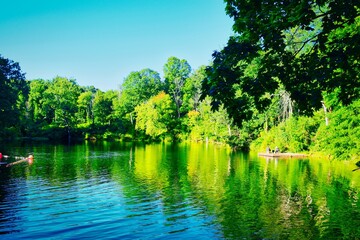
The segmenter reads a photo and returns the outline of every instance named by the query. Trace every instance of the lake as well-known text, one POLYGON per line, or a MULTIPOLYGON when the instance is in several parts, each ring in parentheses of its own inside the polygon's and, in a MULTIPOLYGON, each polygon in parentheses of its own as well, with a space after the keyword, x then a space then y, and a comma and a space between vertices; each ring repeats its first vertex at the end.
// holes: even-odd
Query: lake
MULTIPOLYGON (((88 142, 81 144, 67 145, 45 144, 1 144, 0 152, 12 156, 26 156, 31 153, 35 160, 31 163, 24 162, 9 167, 1 166, 0 171, 0 239, 108 239, 290 239, 355 239, 360 237, 360 171, 351 171, 357 167, 351 163, 316 159, 269 159, 258 157, 256 153, 235 152, 225 147, 202 144, 138 144, 111 142, 88 142)), ((13 157, 8 162, 17 161, 13 157)))

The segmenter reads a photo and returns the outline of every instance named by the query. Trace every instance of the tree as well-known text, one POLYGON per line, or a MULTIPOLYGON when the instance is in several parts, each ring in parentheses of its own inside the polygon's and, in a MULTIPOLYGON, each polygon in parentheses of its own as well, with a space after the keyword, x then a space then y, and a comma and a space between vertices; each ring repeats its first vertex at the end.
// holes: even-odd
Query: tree
POLYGON ((167 92, 172 96, 176 106, 178 118, 180 118, 181 114, 182 98, 184 93, 183 90, 186 80, 191 72, 191 68, 187 61, 183 59, 181 60, 175 57, 170 57, 164 67, 165 87, 167 92))
POLYGON ((53 109, 49 107, 50 106, 46 104, 47 100, 49 100, 44 98, 45 92, 48 88, 50 84, 50 82, 45 80, 40 79, 30 80, 30 89, 28 99, 29 110, 31 117, 34 122, 44 122, 51 123, 54 117, 54 113, 53 109))
POLYGON ((232 134, 231 128, 232 122, 229 118, 227 113, 223 106, 219 106, 219 110, 215 111, 211 110, 211 97, 207 97, 202 101, 201 101, 198 107, 198 111, 193 110, 188 113, 187 116, 188 117, 189 133, 190 138, 197 141, 201 140, 202 141, 228 142, 232 134))
POLYGON ((23 90, 25 87, 26 89, 25 75, 21 70, 19 63, 15 62, 12 60, 4 58, 0 55, 0 76, 2 81, 6 82, 11 85, 11 87, 17 90, 23 90))
POLYGON ((99 90, 98 90, 95 95, 94 100, 93 107, 95 122, 96 123, 100 125, 110 125, 111 123, 111 115, 113 111, 113 99, 117 97, 117 93, 116 92, 112 90, 105 92, 105 93, 99 90))
POLYGON ((198 110, 199 105, 200 103, 201 89, 201 85, 203 80, 206 76, 206 71, 205 73, 206 66, 201 66, 188 78, 186 79, 184 87, 183 101, 183 105, 181 111, 186 112, 193 110, 198 110))
POLYGON ((163 137, 167 134, 170 134, 172 129, 171 130, 172 123, 174 120, 174 110, 173 103, 170 96, 164 92, 160 92, 159 94, 151 98, 145 103, 138 105, 135 110, 137 116, 136 121, 136 129, 145 131, 146 134, 154 139, 157 139, 163 137))
POLYGON ((339 97, 342 103, 347 104, 359 97, 360 82, 359 77, 360 51, 356 44, 360 41, 360 2, 356 1, 317 0, 275 1, 259 0, 255 1, 239 0, 226 0, 226 13, 234 19, 233 29, 239 34, 230 38, 226 47, 222 51, 213 53, 214 64, 207 69, 208 76, 203 85, 205 94, 213 96, 215 107, 222 102, 239 125, 252 114, 251 107, 252 102, 258 110, 262 111, 268 107, 271 101, 262 97, 268 93, 272 94, 281 83, 291 95, 291 99, 296 100, 300 112, 306 114, 312 114, 313 110, 321 107, 322 91, 332 92, 339 87, 340 91, 339 97), (237 86, 243 96, 236 98, 237 86))
POLYGON ((162 89, 162 85, 159 73, 153 70, 147 68, 140 71, 136 71, 132 72, 125 78, 123 83, 121 86, 121 100, 126 110, 126 112, 130 112, 134 110, 135 106, 147 100, 151 97, 157 95, 162 89))
POLYGON ((0 135, 3 135, 6 128, 13 126, 19 125, 19 106, 17 103, 19 99, 18 96, 23 96, 26 90, 25 74, 23 74, 20 67, 18 63, 8 59, 4 58, 0 54, 0 125, 2 128, 0 131, 0 135))
POLYGON ((77 111, 77 101, 80 94, 80 90, 75 80, 64 78, 58 76, 51 81, 48 88, 45 90, 44 94, 45 106, 50 109, 54 110, 54 117, 52 123, 61 128, 65 128, 67 131, 69 141, 70 139, 71 129, 73 129, 75 125, 76 121, 75 115, 77 111))
POLYGON ((330 154, 337 159, 346 160, 354 159, 359 158, 360 152, 360 98, 348 106, 336 108, 336 109, 328 114, 330 119, 328 127, 322 120, 322 123, 318 129, 314 138, 315 141, 312 150, 318 152, 323 152, 327 154, 330 154))
POLYGON ((90 91, 85 91, 80 94, 77 101, 78 107, 78 119, 79 123, 94 123, 93 103, 94 99, 94 93, 90 91))
POLYGON ((262 55, 257 52, 254 53, 254 59, 246 60, 247 55, 252 53, 252 47, 240 44, 237 37, 231 37, 227 45, 222 51, 213 53, 214 60, 212 65, 206 68, 206 77, 201 85, 203 90, 201 99, 204 99, 208 95, 212 97, 212 106, 213 110, 217 110, 223 104, 230 116, 238 126, 242 125, 243 121, 247 121, 251 119, 253 115, 258 110, 265 110, 268 105, 271 101, 266 96, 274 92, 279 83, 268 74, 267 81, 260 81, 258 72, 261 66, 262 55))
POLYGON ((159 93, 163 88, 159 73, 153 70, 147 68, 140 71, 136 71, 132 72, 125 78, 123 83, 121 86, 121 92, 119 102, 116 111, 121 113, 119 115, 128 115, 130 120, 131 124, 134 124, 134 117, 133 112, 136 106, 146 101, 151 97, 159 93))

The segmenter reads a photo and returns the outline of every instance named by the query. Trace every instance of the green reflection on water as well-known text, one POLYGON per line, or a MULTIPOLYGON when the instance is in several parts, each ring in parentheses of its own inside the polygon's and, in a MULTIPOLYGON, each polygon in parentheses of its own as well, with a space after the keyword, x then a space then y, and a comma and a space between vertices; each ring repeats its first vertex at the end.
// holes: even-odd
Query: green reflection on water
MULTIPOLYGON (((102 142, 94 143, 88 142, 84 144, 68 146, 60 145, 39 145, 27 147, 36 156, 33 165, 15 166, 9 170, 12 177, 25 177, 29 179, 45 179, 52 185, 69 184, 75 181, 94 179, 104 179, 118 183, 118 192, 131 204, 134 198, 157 200, 161 206, 153 206, 160 208, 164 215, 164 224, 178 220, 170 217, 181 208, 195 209, 199 212, 198 219, 203 216, 211 217, 213 225, 218 227, 223 237, 228 238, 314 239, 329 239, 336 238, 355 239, 360 236, 360 205, 358 200, 360 185, 360 171, 351 171, 356 167, 346 162, 331 162, 326 160, 306 159, 272 159, 260 158, 253 154, 234 152, 224 147, 202 144, 129 144, 102 142)), ((21 148, 13 148, 13 152, 19 152, 21 148)))

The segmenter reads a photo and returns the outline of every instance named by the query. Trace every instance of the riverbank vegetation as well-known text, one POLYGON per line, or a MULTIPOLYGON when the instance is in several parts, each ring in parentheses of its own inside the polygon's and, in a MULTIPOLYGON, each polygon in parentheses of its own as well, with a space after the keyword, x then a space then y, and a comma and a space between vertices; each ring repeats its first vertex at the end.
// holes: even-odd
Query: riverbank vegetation
POLYGON ((163 66, 163 79, 157 71, 147 69, 131 72, 123 81, 119 89, 104 92, 91 86, 78 86, 76 80, 58 76, 50 80, 40 79, 26 80, 18 63, 0 56, 0 139, 19 137, 57 139, 78 139, 93 138, 150 141, 208 141, 228 144, 236 148, 264 150, 268 146, 272 148, 277 146, 283 151, 306 152, 322 152, 338 159, 357 159, 360 154, 360 102, 359 98, 360 84, 360 51, 358 47, 360 40, 360 5, 354 2, 324 1, 274 1, 270 4, 266 1, 251 2, 226 0, 226 13, 233 18, 235 35, 230 37, 226 47, 213 53, 213 62, 208 66, 202 66, 194 70, 185 59, 170 57, 163 66))

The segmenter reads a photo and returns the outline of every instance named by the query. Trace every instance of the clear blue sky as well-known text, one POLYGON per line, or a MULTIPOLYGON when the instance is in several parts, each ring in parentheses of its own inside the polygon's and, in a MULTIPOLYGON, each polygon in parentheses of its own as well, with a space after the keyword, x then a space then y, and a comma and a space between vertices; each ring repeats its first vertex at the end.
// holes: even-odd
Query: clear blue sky
POLYGON ((136 71, 146 68, 150 68, 162 74, 164 65, 169 57, 173 56, 187 60, 193 69, 209 64, 213 51, 222 49, 232 33, 232 21, 225 13, 223 0, 0 0, 0 54, 19 63, 27 79, 51 79, 58 75, 75 79, 80 86, 94 86, 104 91, 112 89, 118 89, 124 78, 132 71, 136 71))

